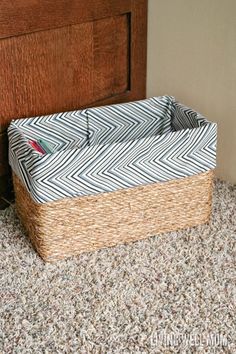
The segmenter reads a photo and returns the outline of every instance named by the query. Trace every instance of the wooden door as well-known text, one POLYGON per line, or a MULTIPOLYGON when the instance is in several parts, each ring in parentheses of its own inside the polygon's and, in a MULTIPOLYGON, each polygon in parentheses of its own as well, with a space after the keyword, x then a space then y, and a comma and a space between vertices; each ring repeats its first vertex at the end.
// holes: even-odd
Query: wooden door
POLYGON ((6 129, 11 119, 41 115, 57 112, 77 109, 83 107, 130 101, 144 98, 146 86, 146 46, 147 0, 60 0, 56 1, 24 0, 15 1, 9 0, 1 0, 0 5, 0 154, 0 194, 4 192, 4 185, 8 179, 6 129))

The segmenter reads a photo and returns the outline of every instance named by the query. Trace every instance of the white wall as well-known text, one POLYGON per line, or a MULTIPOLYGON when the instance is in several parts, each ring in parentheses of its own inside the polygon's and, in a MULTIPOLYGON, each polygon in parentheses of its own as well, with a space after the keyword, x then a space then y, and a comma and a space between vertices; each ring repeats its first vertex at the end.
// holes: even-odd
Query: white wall
POLYGON ((202 113, 210 120, 218 122, 218 160, 217 175, 221 178, 236 183, 236 0, 149 0, 148 21, 148 61, 147 84, 147 97, 165 94, 173 95, 180 101, 202 113))

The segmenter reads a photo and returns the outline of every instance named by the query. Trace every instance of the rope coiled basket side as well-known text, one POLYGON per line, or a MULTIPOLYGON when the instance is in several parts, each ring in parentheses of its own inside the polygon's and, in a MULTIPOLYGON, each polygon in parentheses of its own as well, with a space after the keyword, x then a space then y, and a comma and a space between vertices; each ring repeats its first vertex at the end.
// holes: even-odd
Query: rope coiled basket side
POLYGON ((213 176, 213 170, 177 180, 160 183, 155 183, 96 195, 63 199, 47 203, 39 204, 33 200, 17 176, 13 172, 13 180, 16 198, 16 207, 19 216, 35 248, 44 260, 51 262, 67 257, 102 248, 135 241, 165 232, 191 227, 208 222, 210 217, 211 211, 213 176))
POLYGON ((178 102, 171 96, 160 96, 139 101, 86 109, 12 121, 8 129, 9 143, 9 162, 12 168, 18 214, 28 233, 35 248, 45 261, 51 261, 102 248, 138 240, 161 233, 199 225, 208 221, 211 213, 212 182, 216 159, 217 125, 209 121, 199 113, 178 102), (42 141, 46 151, 33 148, 42 141))

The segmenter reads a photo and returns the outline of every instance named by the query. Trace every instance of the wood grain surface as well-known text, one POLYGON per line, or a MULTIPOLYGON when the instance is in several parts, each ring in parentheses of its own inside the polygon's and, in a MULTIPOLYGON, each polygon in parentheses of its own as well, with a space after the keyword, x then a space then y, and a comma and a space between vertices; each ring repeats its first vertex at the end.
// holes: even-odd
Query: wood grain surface
MULTIPOLYGON (((67 26, 75 24, 83 23, 130 12, 132 8, 131 0, 55 0, 57 1, 49 0, 40 1, 42 0, 0 0, 0 38, 13 36, 67 26)), ((136 0, 137 4, 140 0, 136 0)))
POLYGON ((128 63, 129 51, 129 26, 127 14, 90 22, 51 30, 44 32, 37 32, 17 37, 12 37, 0 41, 0 62, 5 64, 0 68, 1 86, 1 115, 5 121, 10 119, 75 109, 124 92, 128 89, 128 83, 129 67, 128 63))
MULTIPOLYGON (((4 132, 12 119, 48 114, 63 111, 73 110, 88 106, 96 106, 130 101, 144 98, 146 93, 147 0, 60 0, 56 1, 48 0, 43 1, 37 0, 1 0, 0 6, 0 131, 4 132)), ((7 145, 5 142, 0 158, 1 173, 7 173, 7 145)))

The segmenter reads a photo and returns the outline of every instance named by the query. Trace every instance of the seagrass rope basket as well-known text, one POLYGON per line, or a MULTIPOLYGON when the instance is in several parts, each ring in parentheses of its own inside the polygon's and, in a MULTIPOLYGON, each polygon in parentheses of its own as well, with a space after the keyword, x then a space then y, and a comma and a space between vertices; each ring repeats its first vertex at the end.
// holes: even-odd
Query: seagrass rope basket
POLYGON ((211 212, 212 178, 213 172, 209 171, 198 175, 164 183, 157 183, 94 196, 69 198, 43 204, 35 203, 21 183, 18 177, 14 174, 14 184, 16 195, 16 206, 18 214, 35 248, 45 261, 53 261, 84 252, 134 241, 161 233, 195 226, 209 221, 211 212))
POLYGON ((50 262, 80 253, 138 240, 161 233, 195 226, 209 221, 211 210, 213 171, 215 164, 216 136, 216 126, 198 113, 176 102, 174 98, 168 95, 126 104, 109 106, 13 121, 9 128, 9 157, 12 168, 17 212, 35 248, 43 259, 50 262), (55 148, 54 152, 43 155, 34 150, 27 141, 41 137, 48 140, 55 148))

